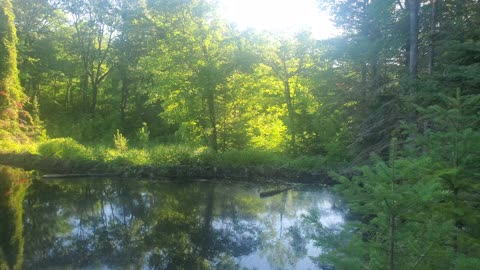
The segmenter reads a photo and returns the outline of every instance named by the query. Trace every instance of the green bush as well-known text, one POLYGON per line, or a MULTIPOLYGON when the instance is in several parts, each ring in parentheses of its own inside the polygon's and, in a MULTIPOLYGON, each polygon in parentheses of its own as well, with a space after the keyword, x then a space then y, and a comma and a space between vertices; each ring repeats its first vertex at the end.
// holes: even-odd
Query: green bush
POLYGON ((136 138, 139 144, 140 145, 145 148, 147 145, 149 141, 150 133, 147 123, 143 122, 142 125, 142 126, 136 133, 136 138))
POLYGON ((293 169, 300 170, 311 171, 325 169, 325 158, 321 156, 303 156, 296 158, 288 162, 288 167, 293 169))
POLYGON ((150 154, 153 164, 158 165, 190 165, 195 164, 194 156, 195 148, 193 147, 181 145, 160 145, 154 147, 150 150, 150 154))
POLYGON ((192 151, 191 160, 195 162, 195 163, 199 165, 210 166, 215 164, 217 155, 211 148, 205 147, 197 147, 192 151))
POLYGON ((115 160, 119 159, 122 155, 120 152, 114 149, 101 147, 100 148, 96 148, 94 151, 96 159, 100 160, 106 163, 110 163, 115 162, 115 160))
POLYGON ((71 138, 58 138, 54 139, 48 140, 39 145, 38 150, 39 154, 45 157, 51 157, 63 159, 74 160, 87 160, 92 159, 91 153, 87 148, 71 138))
POLYGON ((150 155, 148 152, 142 149, 130 149, 122 153, 114 149, 106 149, 99 158, 106 163, 118 165, 123 166, 129 166, 133 165, 138 166, 148 165, 151 164, 150 155))
POLYGON ((7 153, 36 153, 37 149, 37 145, 34 141, 27 137, 23 134, 13 134, 5 130, 0 129, 0 152, 7 153))
POLYGON ((114 143, 115 149, 121 153, 125 153, 127 151, 128 147, 128 140, 126 137, 125 138, 121 132, 117 129, 116 132, 116 134, 114 134, 114 143))
POLYGON ((96 146, 92 148, 92 152, 95 159, 102 162, 107 163, 115 163, 119 165, 147 165, 151 164, 150 154, 147 150, 141 149, 128 149, 123 152, 118 151, 120 150, 110 148, 100 145, 101 146, 96 146))
POLYGON ((146 151, 142 149, 129 149, 123 156, 130 164, 135 165, 147 165, 151 164, 151 161, 150 154, 146 151))
POLYGON ((231 166, 235 167, 238 166, 247 166, 262 165, 279 166, 283 164, 284 157, 277 153, 273 152, 254 150, 234 150, 218 154, 217 158, 216 163, 220 165, 231 166))
POLYGON ((108 161, 108 152, 109 150, 114 151, 114 150, 104 145, 97 145, 87 148, 90 150, 91 154, 93 160, 103 161, 104 162, 108 161))
POLYGON ((34 142, 30 140, 24 140, 20 141, 16 140, 15 136, 12 135, 5 131, 1 130, 0 131, 0 152, 7 153, 36 153, 37 149, 35 142, 34 142))

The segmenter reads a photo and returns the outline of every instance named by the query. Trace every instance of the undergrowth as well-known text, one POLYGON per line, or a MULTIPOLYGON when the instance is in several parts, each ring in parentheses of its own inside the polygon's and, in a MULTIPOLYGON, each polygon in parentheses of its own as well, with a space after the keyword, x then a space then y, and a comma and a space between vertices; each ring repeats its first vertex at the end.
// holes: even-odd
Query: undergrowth
MULTIPOLYGON (((323 157, 313 156, 304 156, 293 158, 280 152, 276 152, 259 150, 232 150, 221 153, 216 153, 210 148, 203 146, 195 146, 183 144, 165 144, 147 143, 143 142, 142 145, 135 145, 131 147, 118 147, 118 144, 109 146, 103 145, 95 145, 85 146, 71 138, 56 138, 39 143, 38 146, 30 146, 26 151, 34 154, 38 154, 44 157, 75 161, 96 161, 117 166, 176 166, 180 165, 199 166, 215 166, 234 167, 263 166, 292 169, 304 171, 313 171, 323 169, 325 163, 323 157)), ((14 149, 8 152, 19 152, 17 144, 9 143, 5 149, 14 149)))

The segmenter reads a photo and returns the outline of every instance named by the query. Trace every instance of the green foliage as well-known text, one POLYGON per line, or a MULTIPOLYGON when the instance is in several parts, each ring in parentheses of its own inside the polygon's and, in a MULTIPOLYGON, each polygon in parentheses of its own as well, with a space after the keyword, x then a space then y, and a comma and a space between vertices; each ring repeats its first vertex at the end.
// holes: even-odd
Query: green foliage
POLYGON ((18 41, 14 19, 14 11, 10 0, 2 0, 0 3, 0 129, 10 132, 10 138, 13 138, 20 143, 28 141, 33 134, 29 134, 35 129, 34 123, 29 113, 24 108, 27 99, 20 84, 19 75, 19 71, 17 65, 17 45, 18 41))
POLYGON ((181 123, 178 129, 175 133, 175 136, 181 141, 185 143, 196 144, 200 144, 204 143, 203 132, 201 127, 193 121, 187 121, 189 122, 185 122, 181 123))
POLYGON ((142 125, 141 129, 140 127, 136 134, 136 137, 140 145, 144 147, 149 143, 150 133, 147 123, 143 122, 142 125))
POLYGON ((120 151, 113 149, 100 148, 101 150, 94 151, 97 153, 96 158, 100 161, 102 161, 108 164, 119 166, 125 165, 129 166, 133 165, 138 166, 144 166, 152 164, 150 153, 143 149, 129 149, 125 151, 120 151))
MULTIPOLYGON (((47 1, 16 0, 16 8, 21 46, 19 55, 22 81, 29 95, 40 104, 40 113, 51 137, 71 137, 81 142, 107 143, 109 134, 120 128, 142 145, 147 132, 140 137, 132 132, 141 122, 156 123, 148 127, 150 140, 165 142, 165 138, 175 138, 174 142, 208 146, 221 151, 250 148, 276 151, 286 150, 291 132, 300 137, 298 145, 301 151, 311 149, 313 154, 321 154, 317 142, 317 130, 309 129, 303 121, 305 115, 313 116, 321 101, 315 98, 313 81, 308 78, 313 70, 313 60, 321 56, 313 48, 315 42, 303 34, 291 40, 271 41, 272 37, 252 33, 241 34, 217 18, 209 2, 189 2, 171 9, 152 5, 144 7, 141 1, 116 7, 116 1, 106 1, 101 7, 87 1, 78 2, 92 6, 91 13, 65 0, 55 6, 47 1), (285 76, 290 77, 292 108, 288 114, 284 89, 285 76), (299 125, 295 130, 290 126, 287 114, 299 125), (50 22, 41 29, 38 17, 50 22), (286 62, 288 69, 286 75, 281 68, 282 61, 286 62), (115 12, 106 12, 115 7, 119 9, 120 16, 115 12), (41 16, 28 16, 40 12, 41 16), (38 96, 38 89, 42 89, 42 94, 38 96), (74 20, 65 20, 73 16, 74 20)), ((308 124, 318 122, 310 116, 308 124)), ((35 109, 34 119, 39 115, 35 109)))
POLYGON ((38 98, 35 96, 32 102, 32 111, 31 115, 32 115, 33 122, 39 126, 43 125, 42 124, 42 122, 40 119, 40 111, 39 107, 38 98))
POLYGON ((128 140, 126 137, 125 138, 121 132, 117 129, 116 134, 114 134, 114 146, 116 150, 123 154, 124 153, 128 150, 128 140))
POLYGON ((322 171, 326 169, 326 164, 325 157, 321 156, 301 156, 296 158, 295 158, 290 161, 287 161, 287 166, 290 168, 298 170, 311 171, 322 171))
POLYGON ((90 148, 94 159, 108 164, 117 165, 129 165, 160 166, 191 165, 210 165, 214 163, 215 157, 214 153, 206 147, 196 147, 184 145, 155 145, 151 144, 148 148, 143 148, 139 149, 133 148, 129 148, 124 151, 120 151, 117 149, 106 148, 105 146, 95 146, 90 148))
MULTIPOLYGON (((478 161, 480 157, 480 143, 478 95, 462 95, 458 89, 455 96, 440 94, 436 96, 436 104, 424 108, 417 106, 421 122, 427 123, 431 129, 424 129, 422 134, 417 134, 414 144, 410 141, 398 152, 395 139, 390 147, 390 155, 388 163, 376 156, 371 165, 358 168, 358 174, 352 178, 339 177, 340 184, 334 188, 345 196, 353 220, 341 233, 327 232, 320 228, 317 233, 319 241, 325 240, 331 243, 330 251, 319 257, 317 261, 334 265, 339 269, 348 269, 356 265, 363 265, 368 268, 379 269, 388 265, 388 269, 436 269, 440 268, 463 269, 474 269, 478 261, 477 255, 480 251, 480 234, 476 228, 479 221, 478 210, 474 207, 479 202, 475 195, 480 185, 474 180, 478 174, 478 161), (398 153, 405 154, 405 158, 397 157, 398 153), (418 157, 415 152, 423 153, 418 157), (417 148, 412 152, 412 145, 417 148)), ((315 220, 313 212, 309 220, 315 220)))
POLYGON ((55 139, 51 139, 39 144, 38 149, 39 154, 45 157, 50 157, 68 160, 88 160, 92 158, 91 153, 87 148, 71 138, 57 138, 55 139))
POLYGON ((427 158, 411 159, 398 159, 393 156, 388 164, 377 157, 373 159, 373 165, 358 168, 359 175, 349 179, 345 177, 339 177, 340 184, 335 187, 344 197, 355 221, 351 222, 342 233, 328 233, 319 236, 318 241, 328 240, 331 244, 330 251, 320 256, 319 261, 333 264, 340 269, 347 269, 357 264, 373 269, 384 269, 392 265, 397 269, 409 269, 417 267, 421 269, 439 268, 449 264, 451 249, 445 245, 453 228, 453 223, 451 219, 441 213, 442 205, 449 193, 442 187, 440 180, 441 176, 449 173, 427 158))
POLYGON ((14 14, 12 5, 10 0, 3 0, 0 4, 0 52, 1 59, 0 64, 0 107, 2 114, 2 119, 8 115, 4 115, 4 110, 10 107, 14 110, 18 110, 13 103, 23 101, 24 97, 21 88, 18 75, 17 60, 17 51, 16 47, 18 40, 17 41, 16 29, 14 23, 14 14))
POLYGON ((149 150, 151 157, 153 165, 190 165, 209 165, 212 160, 213 160, 214 154, 209 148, 205 147, 196 147, 185 145, 160 145, 153 147, 149 150))
POLYGON ((30 186, 29 175, 22 170, 0 166, 0 195, 0 214, 2 217, 2 221, 0 224, 0 248, 0 269, 10 270, 23 269, 24 248, 23 225, 23 204, 28 186, 30 186))
MULTIPOLYGON (((234 167, 257 166, 268 166, 306 171, 315 171, 322 170, 325 166, 324 160, 321 156, 313 157, 309 157, 305 156, 297 158, 292 158, 277 152, 258 150, 233 150, 220 153, 216 153, 210 148, 202 146, 193 146, 182 144, 166 144, 168 145, 150 143, 147 147, 138 148, 128 147, 124 147, 126 138, 120 133, 115 137, 119 143, 113 148, 109 148, 103 145, 84 146, 73 139, 69 138, 63 138, 51 139, 41 143, 38 146, 38 153, 43 156, 77 161, 86 160, 94 160, 116 166, 122 165, 161 166, 191 165, 198 166, 221 166, 234 167)), ((29 150, 32 154, 36 152, 36 148, 29 150)), ((19 144, 12 143, 11 149, 19 144)))
POLYGON ((477 269, 480 264, 480 259, 477 257, 472 257, 460 256, 456 258, 454 262, 454 269, 463 270, 477 269))
POLYGON ((437 105, 432 105, 425 109, 419 108, 420 112, 424 115, 424 121, 430 121, 436 129, 427 131, 419 140, 424 148, 430 149, 427 155, 440 164, 446 173, 441 176, 442 184, 450 193, 448 199, 449 203, 443 210, 444 215, 449 216, 455 223, 456 230, 452 231, 452 240, 456 254, 466 264, 471 263, 480 251, 480 232, 475 228, 480 221, 480 217, 475 206, 478 201, 476 194, 480 187, 476 180, 479 168, 477 163, 480 158, 480 131, 478 125, 480 123, 479 106, 480 95, 462 95, 459 89, 454 96, 438 95, 439 101, 437 105))
POLYGON ((287 141, 286 134, 287 128, 281 120, 279 115, 272 114, 270 115, 262 115, 253 119, 249 121, 247 131, 250 138, 250 143, 254 148, 267 150, 268 151, 276 151, 284 149, 287 141))
POLYGON ((266 165, 269 166, 278 166, 283 164, 284 160, 282 156, 277 153, 273 152, 256 150, 234 150, 219 154, 216 158, 217 158, 217 163, 221 165, 237 167, 246 166, 266 165))
POLYGON ((75 118, 75 122, 71 122, 70 117, 71 116, 59 115, 51 119, 56 123, 51 123, 47 122, 46 124, 49 136, 56 135, 59 137, 71 137, 83 143, 98 143, 111 144, 112 138, 112 134, 114 134, 118 128, 118 116, 115 114, 103 116, 98 115, 94 118, 88 115, 75 118))
POLYGON ((37 149, 37 144, 34 142, 25 138, 20 141, 22 142, 19 142, 18 135, 14 136, 9 132, 5 130, 0 130, 0 152, 11 153, 26 153, 24 152, 32 153, 36 153, 37 149))

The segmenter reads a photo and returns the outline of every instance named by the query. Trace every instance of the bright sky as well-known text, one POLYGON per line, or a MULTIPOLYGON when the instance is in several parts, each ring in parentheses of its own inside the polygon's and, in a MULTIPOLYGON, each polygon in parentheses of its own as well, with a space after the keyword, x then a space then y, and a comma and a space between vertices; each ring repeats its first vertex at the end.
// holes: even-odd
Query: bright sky
POLYGON ((314 38, 319 39, 325 39, 339 34, 339 30, 335 28, 326 11, 323 11, 318 8, 317 0, 217 0, 220 6, 220 10, 223 16, 228 20, 234 23, 242 30, 249 28, 289 34, 296 32, 303 29, 307 29, 311 31, 314 38))

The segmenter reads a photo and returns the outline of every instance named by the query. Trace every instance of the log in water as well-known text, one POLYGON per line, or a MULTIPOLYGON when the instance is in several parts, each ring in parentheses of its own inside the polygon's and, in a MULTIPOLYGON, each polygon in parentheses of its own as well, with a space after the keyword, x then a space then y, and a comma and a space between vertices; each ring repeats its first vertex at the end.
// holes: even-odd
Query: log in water
POLYGON ((92 174, 94 173, 86 173, 82 174, 47 174, 42 176, 43 179, 47 179, 64 178, 74 178, 93 177, 104 177, 119 176, 118 174, 110 173, 92 174))
POLYGON ((290 187, 286 188, 278 190, 269 191, 263 192, 260 193, 260 198, 265 198, 269 197, 274 196, 281 193, 289 190, 293 188, 294 187, 290 187))

